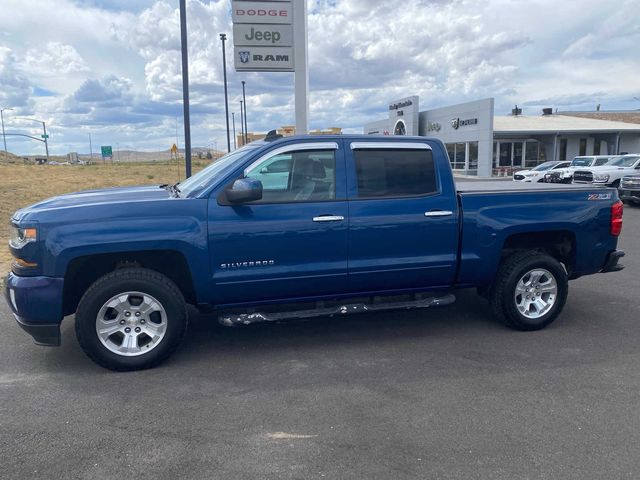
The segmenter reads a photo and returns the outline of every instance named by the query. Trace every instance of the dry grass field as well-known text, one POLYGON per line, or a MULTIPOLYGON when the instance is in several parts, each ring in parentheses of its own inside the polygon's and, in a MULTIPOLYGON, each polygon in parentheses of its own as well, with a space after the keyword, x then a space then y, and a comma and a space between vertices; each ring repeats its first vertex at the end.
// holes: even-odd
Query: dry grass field
MULTIPOLYGON (((0 158, 0 278, 4 277, 10 266, 11 257, 7 245, 9 234, 9 219, 14 211, 43 199, 66 193, 96 188, 150 184, 174 183, 184 178, 184 162, 143 163, 112 163, 73 166, 67 165, 49 166, 7 162, 5 158, 0 158)), ((200 170, 210 162, 206 160, 194 160, 193 167, 194 172, 200 170)))

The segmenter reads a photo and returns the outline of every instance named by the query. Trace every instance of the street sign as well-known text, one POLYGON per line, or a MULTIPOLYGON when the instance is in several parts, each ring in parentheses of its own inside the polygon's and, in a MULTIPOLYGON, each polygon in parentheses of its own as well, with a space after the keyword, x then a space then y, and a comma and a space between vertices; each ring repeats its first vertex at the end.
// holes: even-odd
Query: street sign
POLYGON ((103 159, 106 158, 111 158, 113 157, 112 152, 112 146, 101 146, 101 154, 103 159))
POLYGON ((293 25, 284 25, 262 24, 258 25, 246 24, 236 24, 233 27, 234 46, 262 46, 285 47, 289 47, 293 46, 293 25))
POLYGON ((234 54, 235 58, 236 71, 294 71, 294 53, 292 47, 258 47, 236 46, 234 54))
POLYGON ((40 138, 47 139, 50 137, 48 136, 50 135, 46 134, 47 135, 44 134, 40 135, 42 137, 40 138))
POLYGON ((232 19, 234 24, 292 24, 293 13, 292 12, 292 6, 290 1, 246 1, 234 0, 232 3, 232 19))

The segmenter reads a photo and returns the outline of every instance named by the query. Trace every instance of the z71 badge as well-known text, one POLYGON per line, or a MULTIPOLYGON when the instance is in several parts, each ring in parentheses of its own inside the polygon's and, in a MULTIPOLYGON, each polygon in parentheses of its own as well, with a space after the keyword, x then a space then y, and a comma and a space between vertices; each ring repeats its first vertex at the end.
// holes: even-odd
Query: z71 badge
POLYGON ((588 200, 609 200, 613 197, 611 193, 600 193, 598 194, 589 194, 588 196, 588 200))

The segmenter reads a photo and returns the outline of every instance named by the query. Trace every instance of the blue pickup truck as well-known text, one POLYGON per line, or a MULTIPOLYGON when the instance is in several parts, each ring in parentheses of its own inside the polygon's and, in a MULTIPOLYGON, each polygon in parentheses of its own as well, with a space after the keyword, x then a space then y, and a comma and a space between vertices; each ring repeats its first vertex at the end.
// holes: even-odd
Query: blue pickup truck
POLYGON ((567 299, 568 281, 584 275, 621 270, 617 242, 622 226, 622 204, 615 189, 590 186, 525 184, 481 181, 455 183, 446 151, 441 141, 419 137, 336 136, 275 138, 271 136, 232 152, 180 184, 86 191, 52 198, 20 210, 13 215, 10 248, 15 259, 6 282, 6 298, 19 325, 41 345, 59 345, 62 317, 75 314, 75 330, 81 348, 97 363, 113 370, 132 370, 156 366, 177 348, 187 329, 187 305, 216 314, 224 325, 242 325, 254 322, 399 308, 417 308, 452 303, 455 289, 474 287, 489 302, 496 317, 516 329, 537 331, 557 318, 567 299))

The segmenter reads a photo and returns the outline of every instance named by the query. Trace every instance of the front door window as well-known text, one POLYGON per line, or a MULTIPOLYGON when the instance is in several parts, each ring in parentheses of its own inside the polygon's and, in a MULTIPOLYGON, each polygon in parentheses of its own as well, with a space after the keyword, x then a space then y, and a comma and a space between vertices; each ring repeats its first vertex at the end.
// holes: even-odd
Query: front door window
POLYGON ((335 168, 336 164, 335 151, 331 150, 304 150, 302 151, 275 155, 255 163, 245 171, 244 177, 259 180, 263 187, 263 199, 254 203, 274 203, 335 200, 335 168))

